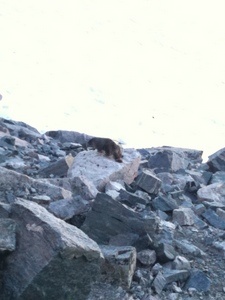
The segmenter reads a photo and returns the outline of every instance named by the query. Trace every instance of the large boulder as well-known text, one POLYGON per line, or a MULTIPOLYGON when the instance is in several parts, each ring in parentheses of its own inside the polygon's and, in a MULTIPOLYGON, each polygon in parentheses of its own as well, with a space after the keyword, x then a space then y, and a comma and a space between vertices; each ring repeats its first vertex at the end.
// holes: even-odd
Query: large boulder
POLYGON ((58 130, 56 131, 49 131, 45 133, 48 136, 61 142, 62 143, 69 142, 78 143, 84 146, 86 146, 89 139, 93 137, 92 136, 74 131, 62 130, 58 130))
POLYGON ((203 151, 183 148, 179 148, 166 146, 162 146, 164 147, 141 149, 139 150, 143 157, 148 160, 148 168, 153 169, 155 173, 168 172, 176 172, 180 170, 187 169, 190 164, 202 163, 202 155, 203 151))
POLYGON ((82 176, 86 177, 90 181, 94 184, 99 191, 103 191, 106 184, 110 181, 122 180, 128 184, 132 182, 137 175, 138 169, 140 162, 141 156, 136 150, 132 149, 124 149, 123 154, 123 163, 118 163, 113 159, 105 156, 93 150, 80 152, 76 157, 72 165, 68 171, 68 177, 71 178, 82 176))
POLYGON ((219 171, 225 171, 225 148, 222 148, 213 154, 208 157, 208 161, 207 163, 210 169, 210 171, 214 172, 219 171))
POLYGON ((81 228, 90 238, 94 239, 97 243, 102 244, 109 244, 110 239, 118 235, 131 233, 143 236, 147 234, 154 235, 155 231, 158 226, 157 220, 155 216, 149 216, 143 219, 142 215, 132 210, 127 208, 122 204, 113 199, 106 194, 102 193, 98 193, 96 198, 93 204, 92 209, 87 215, 85 222, 81 228))
POLYGON ((0 291, 1 299, 9 300, 20 299, 26 300, 30 299, 34 300, 49 299, 75 299, 82 300, 86 298, 90 291, 92 283, 97 280, 100 271, 100 267, 103 257, 100 249, 97 244, 79 229, 55 217, 44 208, 33 202, 22 199, 18 199, 12 206, 12 218, 17 223, 18 231, 17 237, 18 239, 16 250, 7 257, 6 266, 3 279, 3 290, 0 291))

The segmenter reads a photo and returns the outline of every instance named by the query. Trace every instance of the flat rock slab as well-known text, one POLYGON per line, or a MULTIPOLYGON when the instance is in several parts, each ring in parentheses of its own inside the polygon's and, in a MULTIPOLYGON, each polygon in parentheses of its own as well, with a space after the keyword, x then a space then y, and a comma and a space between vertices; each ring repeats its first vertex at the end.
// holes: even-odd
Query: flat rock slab
POLYGON ((208 222, 211 225, 216 228, 218 228, 224 230, 225 230, 225 221, 215 212, 211 209, 210 208, 206 210, 202 215, 208 222))
POLYGON ((123 154, 122 163, 116 162, 113 158, 104 156, 96 151, 92 150, 88 151, 83 151, 77 154, 74 161, 72 165, 68 171, 68 177, 72 178, 81 176, 81 175, 85 177, 94 184, 99 191, 103 191, 106 184, 110 181, 122 180, 128 184, 132 183, 137 174, 141 158, 140 154, 134 149, 124 149, 123 154))
POLYGON ((100 244, 108 244, 111 238, 116 236, 120 234, 132 233, 137 234, 140 236, 147 234, 145 233, 154 234, 155 231, 158 224, 155 217, 151 217, 144 219, 140 214, 129 209, 106 194, 102 193, 98 193, 93 205, 92 210, 88 213, 85 221, 81 229, 90 237, 100 244))
POLYGON ((21 199, 17 199, 16 203, 12 204, 12 217, 17 224, 18 230, 18 237, 17 248, 12 254, 7 257, 7 262, 3 280, 3 291, 0 291, 2 299, 11 300, 21 299, 26 300, 30 299, 34 300, 47 299, 75 299, 84 300, 90 291, 92 282, 95 281, 100 273, 100 265, 103 256, 98 245, 79 229, 55 217, 44 208, 33 202, 21 199))
POLYGON ((210 278, 207 277, 205 273, 199 270, 193 270, 191 273, 191 274, 185 285, 185 289, 193 288, 197 290, 199 292, 206 292, 210 290, 211 282, 210 278))

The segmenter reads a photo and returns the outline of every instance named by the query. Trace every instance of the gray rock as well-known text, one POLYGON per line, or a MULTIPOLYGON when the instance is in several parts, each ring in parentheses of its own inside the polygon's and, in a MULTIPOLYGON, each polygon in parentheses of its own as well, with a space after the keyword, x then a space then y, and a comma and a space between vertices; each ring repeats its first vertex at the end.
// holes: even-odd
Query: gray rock
POLYGON ((174 260, 177 254, 173 246, 167 243, 160 243, 155 249, 157 257, 160 263, 165 263, 174 260))
POLYGON ((201 170, 186 170, 187 174, 189 174, 193 179, 197 188, 202 185, 208 185, 212 176, 212 173, 207 171, 201 170))
POLYGON ((16 246, 16 222, 13 220, 6 218, 0 218, 0 252, 10 251, 10 252, 15 250, 16 246))
POLYGON ((213 174, 210 182, 212 184, 214 183, 225 182, 225 171, 217 171, 217 172, 213 174))
POLYGON ((143 250, 137 253, 137 258, 142 264, 146 266, 150 266, 154 264, 156 261, 156 252, 154 250, 146 249, 147 250, 143 250))
POLYGON ((213 154, 208 157, 208 161, 207 163, 210 169, 210 171, 214 172, 221 171, 225 171, 225 148, 222 148, 213 154))
POLYGON ((206 210, 206 207, 202 204, 197 204, 194 208, 194 210, 195 214, 200 215, 198 216, 202 215, 202 212, 203 214, 206 210))
POLYGON ((217 249, 221 251, 223 255, 223 258, 225 258, 225 241, 221 242, 215 242, 217 241, 213 242, 213 246, 217 249))
POLYGON ((169 195, 159 195, 159 196, 155 198, 152 202, 152 205, 155 210, 160 210, 164 212, 170 212, 174 210, 174 209, 178 209, 179 206, 178 205, 176 201, 169 195))
POLYGON ((124 203, 129 206, 134 207, 139 203, 140 204, 146 205, 148 203, 145 198, 140 197, 136 195, 125 190, 121 190, 119 196, 120 202, 123 203, 124 203))
POLYGON ((139 235, 134 233, 127 233, 125 234, 119 234, 110 238, 109 243, 109 245, 120 246, 132 246, 138 241, 139 237, 139 235))
POLYGON ((49 131, 45 133, 48 136, 61 142, 61 143, 70 142, 77 143, 86 146, 87 142, 92 136, 81 133, 75 131, 59 130, 57 131, 49 131))
POLYGON ((181 207, 177 209, 174 209, 173 212, 173 222, 177 222, 178 224, 182 226, 185 225, 193 225, 195 222, 195 217, 196 217, 192 209, 190 208, 185 208, 181 207))
POLYGON ((225 221, 225 210, 220 208, 217 208, 216 213, 221 219, 225 221))
POLYGON ((150 169, 154 169, 155 173, 166 172, 170 172, 172 173, 178 171, 178 170, 187 169, 190 163, 190 161, 182 150, 178 148, 168 147, 162 147, 160 148, 156 148, 152 150, 150 156, 148 160, 149 162, 148 164, 150 169))
POLYGON ((176 256, 176 257, 172 263, 172 268, 178 270, 190 270, 191 268, 190 262, 184 257, 182 256, 177 255, 179 256, 176 256))
POLYGON ((12 217, 16 222, 18 226, 18 240, 17 249, 7 259, 7 265, 4 273, 3 290, 1 291, 2 299, 10 300, 23 299, 32 299, 36 300, 45 299, 63 299, 68 298, 83 300, 90 292, 92 282, 96 281, 100 273, 100 264, 102 260, 102 255, 100 249, 96 243, 90 239, 79 229, 55 217, 45 209, 39 205, 30 201, 19 199, 12 206, 12 217))
POLYGON ((10 204, 5 204, 7 203, 0 202, 0 218, 8 218, 10 214, 11 210, 11 208, 10 204))
POLYGON ((57 177, 66 177, 69 168, 72 164, 74 160, 74 158, 72 155, 68 155, 64 157, 44 168, 39 171, 39 175, 42 177, 48 177, 52 176, 57 177))
POLYGON ((173 270, 165 269, 163 273, 163 275, 167 283, 178 282, 176 281, 182 282, 186 281, 190 274, 191 273, 187 270, 173 270))
POLYGON ((183 239, 184 240, 176 240, 175 238, 174 242, 177 248, 184 254, 190 254, 197 257, 204 257, 207 255, 202 250, 188 241, 183 239))
POLYGON ((207 221, 210 225, 214 226, 213 227, 225 230, 225 221, 211 209, 207 209, 202 215, 207 221))
POLYGON ((190 275, 190 277, 187 281, 185 285, 185 289, 187 290, 190 288, 194 288, 199 292, 206 292, 210 290, 211 282, 211 280, 207 277, 205 273, 199 270, 193 270, 190 275))
POLYGON ((125 190, 125 187, 123 182, 110 181, 106 184, 105 189, 105 193, 109 195, 111 197, 116 200, 119 200, 120 192, 121 190, 125 190))
POLYGON ((117 284, 125 288, 129 288, 131 284, 136 265, 136 248, 128 246, 127 247, 105 246, 101 245, 100 248, 104 256, 105 260, 102 266, 102 274, 106 274, 106 278, 107 282, 109 282, 113 284, 117 284))
POLYGON ((93 204, 92 209, 87 215, 86 219, 81 229, 86 233, 93 239, 100 244, 107 244, 112 237, 121 234, 132 233, 137 234, 141 236, 147 233, 152 234, 154 233, 158 225, 158 222, 154 216, 143 219, 140 214, 129 209, 120 203, 116 201, 107 195, 102 193, 98 193, 96 198, 93 204))
POLYGON ((66 178, 47 178, 45 179, 41 178, 43 179, 39 179, 38 178, 39 182, 51 183, 49 184, 55 185, 64 189, 65 190, 71 191, 72 193, 71 180, 72 179, 66 178))
POLYGON ((45 195, 34 195, 36 196, 31 196, 30 199, 31 200, 39 204, 47 205, 51 202, 51 198, 49 196, 45 195))
POLYGON ((203 201, 218 202, 218 203, 225 204, 225 182, 219 182, 217 183, 211 184, 207 186, 200 188, 197 193, 199 200, 203 201))
POLYGON ((124 149, 123 154, 123 163, 118 163, 113 159, 100 154, 96 151, 92 150, 88 151, 83 151, 79 153, 71 166, 68 171, 68 178, 78 177, 81 175, 86 177, 90 181, 92 182, 99 191, 103 191, 107 182, 112 181, 122 180, 129 185, 134 179, 137 175, 138 168, 140 163, 140 154, 136 150, 132 149, 124 149))
POLYGON ((55 201, 49 204, 48 210, 52 213, 57 217, 63 220, 68 220, 72 218, 73 216, 81 214, 87 211, 89 206, 88 207, 88 202, 83 199, 79 196, 75 196, 74 198, 64 199, 55 201))
POLYGON ((167 283, 167 282, 164 276, 160 271, 155 278, 153 282, 153 286, 155 290, 155 291, 157 294, 161 294, 164 288, 166 287, 167 283))
POLYGON ((82 196, 84 199, 89 200, 94 199, 96 196, 98 192, 97 188, 95 186, 92 181, 91 181, 86 177, 82 175, 76 177, 74 177, 70 179, 71 189, 73 193, 73 194, 77 195, 77 194, 82 196))
MULTIPOLYGON (((14 171, 6 169, 2 167, 0 167, 0 184, 2 191, 6 192, 8 191, 13 192, 14 196, 20 196, 21 191, 24 191, 27 196, 30 194, 30 189, 31 187, 36 189, 37 193, 43 194, 44 193, 51 198, 55 200, 65 198, 71 197, 71 192, 46 182, 40 181, 14 171)), ((7 199, 4 200, 7 201, 7 199)))
POLYGON ((143 170, 141 174, 137 177, 136 181, 136 185, 145 191, 150 194, 156 194, 159 192, 161 185, 161 180, 154 175, 151 171, 147 170, 143 170))

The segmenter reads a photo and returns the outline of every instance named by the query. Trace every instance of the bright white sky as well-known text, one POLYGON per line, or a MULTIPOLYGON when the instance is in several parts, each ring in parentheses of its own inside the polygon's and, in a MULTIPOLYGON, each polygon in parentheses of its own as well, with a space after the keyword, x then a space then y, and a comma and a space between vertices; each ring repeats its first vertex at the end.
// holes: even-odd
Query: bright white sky
POLYGON ((54 129, 67 129, 124 140, 129 145, 136 147, 150 147, 166 145, 203 149, 206 156, 225 146, 225 18, 225 0, 219 0, 103 0, 38 0, 0 0, 0 93, 3 97, 0 103, 0 115, 16 120, 24 121, 42 131, 54 129))

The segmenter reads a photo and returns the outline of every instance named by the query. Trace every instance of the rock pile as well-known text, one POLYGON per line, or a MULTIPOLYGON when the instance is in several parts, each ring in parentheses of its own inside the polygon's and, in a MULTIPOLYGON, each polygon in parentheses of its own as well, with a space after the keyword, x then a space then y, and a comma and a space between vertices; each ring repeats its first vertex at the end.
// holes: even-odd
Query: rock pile
POLYGON ((93 150, 87 150, 86 146, 90 136, 71 131, 51 131, 41 135, 35 128, 24 123, 0 118, 0 299, 6 300, 51 299, 95 300, 99 299, 142 300, 166 300, 225 299, 225 285, 223 280, 225 272, 225 148, 211 155, 207 163, 202 163, 202 151, 169 147, 142 149, 123 149, 123 163, 119 163, 93 150))

